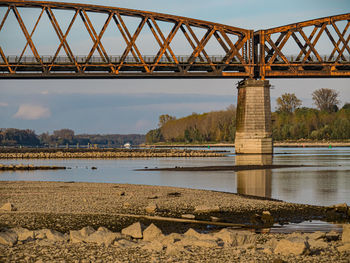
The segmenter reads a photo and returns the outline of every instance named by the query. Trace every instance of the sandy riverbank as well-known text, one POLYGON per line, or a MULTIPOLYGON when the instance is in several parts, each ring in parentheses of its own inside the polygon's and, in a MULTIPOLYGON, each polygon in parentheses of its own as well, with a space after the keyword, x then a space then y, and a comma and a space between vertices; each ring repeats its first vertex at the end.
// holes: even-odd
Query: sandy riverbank
MULTIPOLYGON (((19 227, 23 227, 34 230, 47 228, 69 234, 70 230, 78 230, 89 225, 95 229, 103 226, 114 232, 120 232, 123 228, 136 222, 140 222, 146 226, 154 222, 166 235, 175 232, 181 234, 185 233, 190 227, 200 231, 218 231, 227 224, 257 224, 250 219, 256 214, 260 214, 264 211, 269 211, 273 217, 275 222, 301 221, 326 216, 324 207, 288 203, 275 200, 247 197, 229 193, 179 188, 137 185, 90 183, 60 182, 0 182, 0 207, 5 203, 11 203, 16 207, 16 211, 0 211, 0 229, 19 227), (208 223, 200 224, 195 221, 212 221, 211 228, 207 229, 208 223), (165 218, 177 218, 188 222, 176 222, 165 218), (215 226, 216 221, 224 225, 215 226)), ((214 247, 201 246, 197 247, 186 246, 176 255, 170 255, 166 249, 157 251, 144 249, 145 244, 140 241, 135 241, 138 245, 122 248, 118 245, 107 246, 88 243, 71 244, 69 240, 65 242, 32 241, 15 245, 9 249, 0 245, 0 254, 6 255, 1 260, 22 262, 34 262, 38 260, 58 262, 94 262, 103 259, 99 262, 177 262, 181 259, 185 262, 204 262, 253 261, 257 262, 281 259, 291 262, 298 262, 303 260, 311 262, 327 262, 331 261, 346 262, 350 254, 346 251, 340 253, 335 247, 342 245, 338 239, 326 244, 328 248, 318 253, 314 252, 296 257, 288 254, 282 255, 263 251, 266 242, 275 238, 279 240, 286 238, 284 234, 267 234, 256 234, 256 242, 249 247, 220 247, 219 243, 214 247)))

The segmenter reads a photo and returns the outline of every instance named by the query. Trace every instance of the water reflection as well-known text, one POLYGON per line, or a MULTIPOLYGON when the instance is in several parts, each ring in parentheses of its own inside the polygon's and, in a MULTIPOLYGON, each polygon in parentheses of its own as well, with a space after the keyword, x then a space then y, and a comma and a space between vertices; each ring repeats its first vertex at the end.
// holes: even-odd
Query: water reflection
POLYGON ((231 171, 176 172, 164 172, 134 171, 136 169, 160 167, 158 168, 181 166, 232 166, 235 156, 204 158, 149 158, 125 159, 1 159, 0 163, 7 164, 13 164, 54 165, 71 167, 72 169, 52 171, 32 171, 0 172, 0 187, 3 187, 2 181, 67 181, 113 183, 160 185, 201 189, 247 194, 274 198, 289 202, 327 206, 339 203, 350 203, 350 147, 329 148, 276 148, 273 158, 267 155, 261 156, 241 155, 236 158, 237 164, 268 164, 283 165, 287 164, 300 165, 310 165, 310 167, 297 167, 265 170, 245 171, 236 173, 231 171), (98 170, 91 170, 91 166, 97 166, 98 170))
MULTIPOLYGON (((266 197, 271 198, 272 194, 272 169, 262 169, 260 170, 255 170, 241 171, 237 172, 237 192, 240 194, 250 195, 262 197, 266 197)), ((272 165, 272 155, 236 155, 235 158, 236 165, 272 165)))

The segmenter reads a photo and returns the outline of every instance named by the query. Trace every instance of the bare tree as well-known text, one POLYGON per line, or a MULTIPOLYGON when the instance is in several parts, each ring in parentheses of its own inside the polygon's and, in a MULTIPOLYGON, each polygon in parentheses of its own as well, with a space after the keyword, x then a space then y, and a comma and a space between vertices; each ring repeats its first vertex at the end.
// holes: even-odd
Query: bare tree
POLYGON ((277 108, 278 111, 283 112, 291 113, 295 111, 294 110, 301 106, 302 102, 298 99, 294 93, 290 94, 291 93, 284 93, 286 94, 282 94, 282 96, 277 98, 276 102, 277 102, 278 107, 277 108))
POLYGON ((339 93, 336 91, 332 89, 323 88, 321 89, 316 90, 312 93, 312 97, 316 106, 321 110, 329 112, 337 111, 338 107, 337 106, 340 102, 338 99, 339 93))
POLYGON ((169 121, 177 119, 176 118, 176 117, 168 115, 169 114, 164 114, 159 116, 159 121, 158 126, 161 127, 166 123, 169 121))

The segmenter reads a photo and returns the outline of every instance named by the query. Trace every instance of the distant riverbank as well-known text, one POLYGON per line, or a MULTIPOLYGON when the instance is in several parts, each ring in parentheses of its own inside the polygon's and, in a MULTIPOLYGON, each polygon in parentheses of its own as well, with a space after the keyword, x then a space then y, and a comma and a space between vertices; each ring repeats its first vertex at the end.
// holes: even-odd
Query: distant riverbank
POLYGON ((0 150, 0 159, 19 159, 56 158, 54 159, 61 158, 130 158, 173 157, 221 157, 225 155, 221 152, 217 151, 193 150, 179 149, 66 149, 44 148, 4 148, 0 150))
MULTIPOLYGON (((273 146, 276 147, 350 147, 350 142, 334 142, 330 141, 324 142, 316 142, 318 141, 312 142, 309 141, 305 142, 274 142, 273 146)), ((199 144, 191 143, 192 144, 168 143, 161 143, 157 144, 144 144, 140 145, 140 147, 155 148, 180 148, 199 147, 203 148, 220 147, 235 147, 234 143, 214 143, 202 144, 204 143, 199 144)))

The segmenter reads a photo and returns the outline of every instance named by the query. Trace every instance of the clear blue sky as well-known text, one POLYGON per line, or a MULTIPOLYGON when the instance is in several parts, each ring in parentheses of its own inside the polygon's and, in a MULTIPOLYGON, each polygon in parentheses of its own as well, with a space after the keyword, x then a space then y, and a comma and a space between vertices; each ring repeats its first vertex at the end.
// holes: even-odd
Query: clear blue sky
MULTIPOLYGON (((144 133, 157 126, 158 115, 167 113, 179 117, 196 112, 202 112, 223 109, 232 104, 236 104, 236 90, 235 85, 238 80, 24 80, 0 80, 0 127, 31 128, 39 133, 62 128, 70 128, 79 133, 144 133)), ((170 1, 150 0, 146 1, 134 0, 121 0, 85 1, 71 0, 76 2, 122 7, 173 14, 211 21, 255 30, 273 27, 310 19, 350 12, 350 0, 296 0, 292 1, 262 0, 174 0, 170 1)), ((275 110, 275 98, 286 92, 294 92, 302 100, 304 106, 312 106, 311 93, 318 88, 333 88, 339 91, 342 104, 350 101, 350 79, 308 79, 306 80, 271 80, 272 109, 275 110)), ((14 18, 9 18, 0 34, 0 44, 6 55, 16 55, 23 48, 25 41, 14 18)), ((39 25, 37 33, 33 37, 33 42, 40 43, 38 50, 41 55, 51 54, 57 47, 57 39, 46 17, 39 25)), ((84 53, 91 48, 87 35, 77 23, 68 41, 75 53, 84 53)), ((111 34, 107 29, 103 44, 111 53, 118 54, 122 48, 115 46, 111 34)), ((32 24, 37 14, 35 10, 23 17, 27 24, 32 24)), ((67 25, 69 16, 56 13, 60 24, 67 25)), ((94 20, 96 28, 100 27, 104 20, 96 17, 94 20)), ((154 45, 150 43, 144 47, 144 52, 152 52, 154 45)), ((3 16, 5 9, 0 9, 0 20, 3 16)), ((185 51, 185 47, 179 46, 179 52, 185 51)), ((150 41, 145 33, 143 41, 150 41)))

